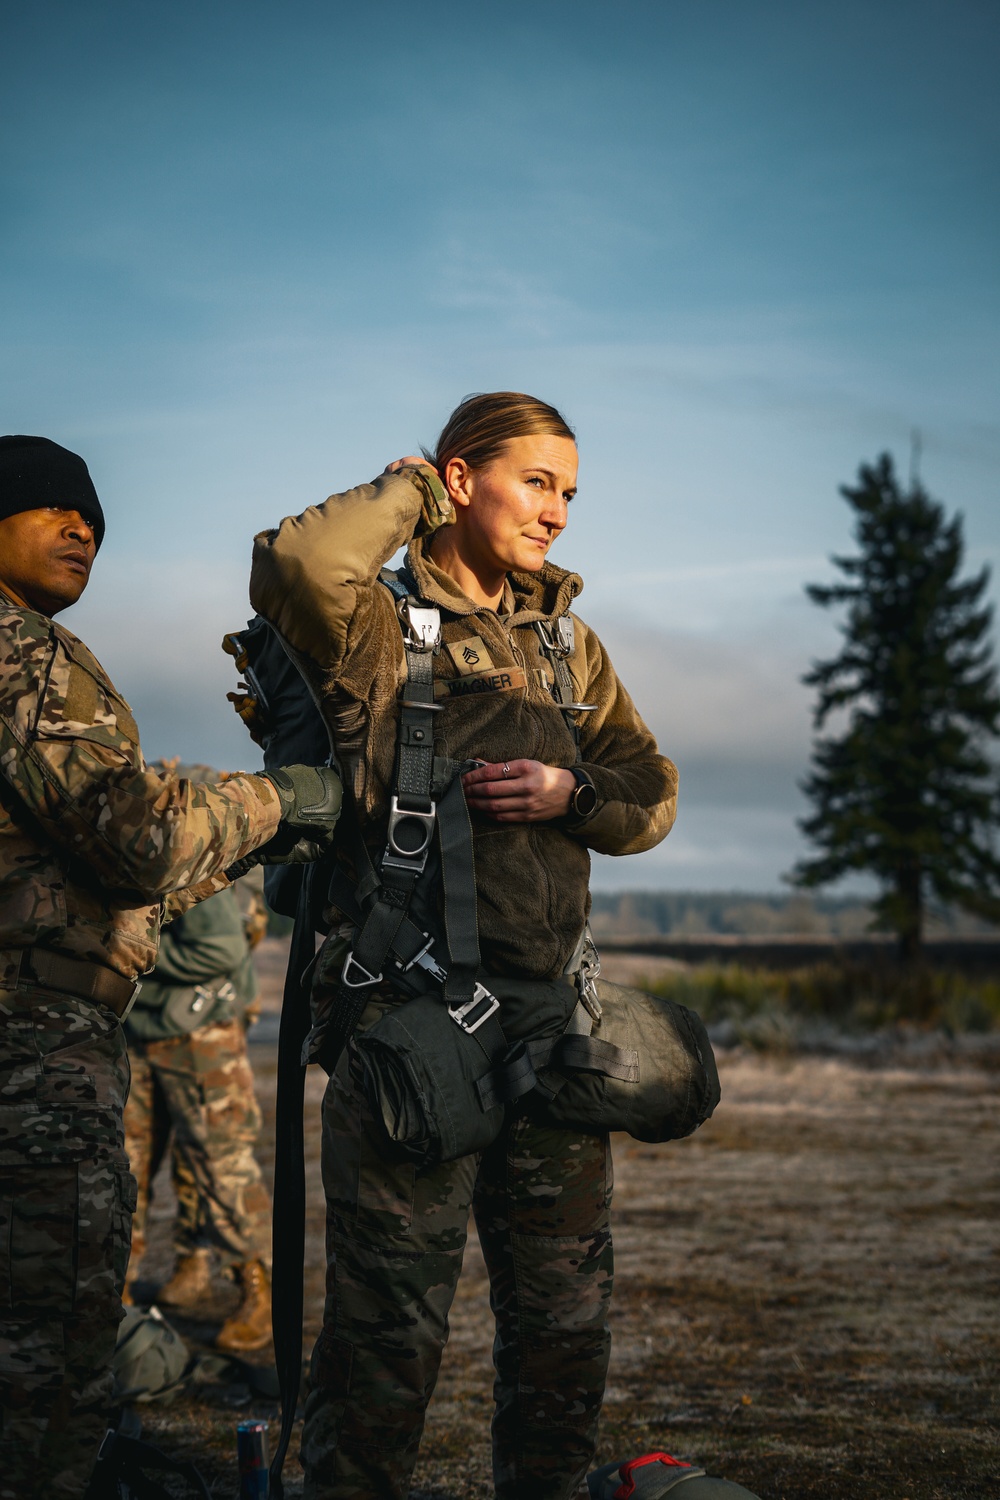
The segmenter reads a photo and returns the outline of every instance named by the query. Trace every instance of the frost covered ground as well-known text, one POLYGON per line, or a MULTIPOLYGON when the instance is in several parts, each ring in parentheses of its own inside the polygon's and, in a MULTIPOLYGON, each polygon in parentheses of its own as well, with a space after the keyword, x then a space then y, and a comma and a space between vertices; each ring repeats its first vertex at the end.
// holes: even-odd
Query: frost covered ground
MULTIPOLYGON (((995 1500, 1000 1494, 1000 1324, 1000 1125, 994 1052, 971 1057, 943 1043, 913 1058, 749 1054, 736 1049, 720 1054, 724 1099, 714 1119, 689 1141, 659 1146, 616 1140, 614 1353, 598 1460, 663 1448, 743 1483, 768 1500, 995 1500)), ((452 1320, 452 1336, 429 1419, 414 1490, 436 1500, 489 1498, 490 1324, 485 1273, 473 1234, 452 1320)), ((275 1409, 232 1382, 205 1385, 171 1405, 142 1407, 146 1437, 197 1461, 219 1497, 236 1494, 234 1424, 250 1415, 274 1419, 275 1409)), ((307 1348, 319 1325, 322 1293, 322 1195, 318 1178, 318 1114, 323 1076, 310 1075, 307 1108, 311 1185, 306 1282, 307 1348)), ((251 1050, 267 1124, 263 1155, 269 1162, 273 1127, 274 1025, 266 1016, 251 1050)), ((152 1282, 169 1273, 168 1193, 162 1190, 144 1274, 152 1282)), ((267 1010, 275 1006, 282 948, 269 941, 261 958, 267 1010)), ((178 1322, 193 1345, 212 1336, 207 1319, 178 1322)), ((214 1312, 220 1315, 233 1291, 220 1283, 214 1312)), ((295 1462, 286 1467, 290 1494, 301 1489, 295 1462)))

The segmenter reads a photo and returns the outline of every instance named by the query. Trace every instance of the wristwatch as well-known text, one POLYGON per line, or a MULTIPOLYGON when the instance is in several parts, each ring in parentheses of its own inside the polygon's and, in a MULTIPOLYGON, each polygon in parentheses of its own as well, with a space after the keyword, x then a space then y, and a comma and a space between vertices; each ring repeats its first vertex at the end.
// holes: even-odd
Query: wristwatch
POLYGON ((598 800, 598 795, 596 789, 585 771, 577 767, 570 767, 571 774, 575 777, 577 785, 570 798, 570 812, 572 816, 582 819, 587 817, 595 811, 598 800))

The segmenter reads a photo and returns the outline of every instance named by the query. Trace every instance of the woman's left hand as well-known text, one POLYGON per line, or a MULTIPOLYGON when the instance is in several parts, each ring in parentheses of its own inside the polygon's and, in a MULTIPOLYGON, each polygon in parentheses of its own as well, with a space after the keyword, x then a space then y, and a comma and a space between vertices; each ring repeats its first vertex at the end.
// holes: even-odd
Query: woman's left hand
POLYGON ((567 815, 576 780, 570 771, 526 758, 503 763, 490 763, 466 773, 462 778, 468 807, 501 822, 543 822, 567 815))

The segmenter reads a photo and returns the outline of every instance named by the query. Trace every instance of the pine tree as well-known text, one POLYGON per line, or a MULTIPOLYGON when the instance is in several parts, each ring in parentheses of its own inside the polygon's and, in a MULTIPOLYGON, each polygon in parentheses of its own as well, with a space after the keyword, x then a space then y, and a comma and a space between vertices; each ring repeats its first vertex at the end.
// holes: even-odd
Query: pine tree
POLYGON ((883 889, 874 906, 875 925, 897 934, 901 960, 910 965, 919 958, 927 897, 1000 920, 1000 866, 992 839, 1000 807, 996 768, 988 755, 1000 720, 1000 699, 989 634, 993 610, 982 602, 990 571, 960 580, 964 546, 962 516, 948 518, 917 481, 903 492, 887 453, 873 465, 861 465, 857 486, 840 488, 856 515, 857 556, 832 558, 847 580, 833 585, 807 585, 808 596, 821 607, 847 605, 843 648, 836 658, 815 664, 802 681, 817 689, 813 726, 820 732, 832 714, 847 712, 846 730, 815 741, 811 771, 802 786, 814 808, 799 826, 820 852, 799 862, 791 876, 797 885, 816 888, 855 870, 874 874, 883 889))

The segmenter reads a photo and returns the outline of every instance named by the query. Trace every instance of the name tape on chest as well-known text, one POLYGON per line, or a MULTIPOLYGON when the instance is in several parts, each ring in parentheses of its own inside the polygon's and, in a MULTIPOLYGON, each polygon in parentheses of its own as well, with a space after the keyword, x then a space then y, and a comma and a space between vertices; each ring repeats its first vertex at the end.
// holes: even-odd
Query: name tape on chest
POLYGON ((526 688, 526 676, 523 667, 512 666, 501 668, 490 668, 485 671, 470 673, 453 678, 437 679, 434 685, 435 699, 448 699, 483 693, 503 692, 526 688))
POLYGON ((451 644, 446 648, 458 672, 463 675, 496 671, 495 667, 486 645, 479 636, 472 636, 451 644))

